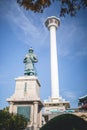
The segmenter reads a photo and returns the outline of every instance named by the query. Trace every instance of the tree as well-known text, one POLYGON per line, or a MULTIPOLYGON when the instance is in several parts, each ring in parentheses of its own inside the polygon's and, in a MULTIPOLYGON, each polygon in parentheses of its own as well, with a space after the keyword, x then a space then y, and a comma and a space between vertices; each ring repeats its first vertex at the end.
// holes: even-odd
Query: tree
POLYGON ((52 119, 45 124, 40 130, 87 130, 87 121, 86 121, 79 117, 73 114, 64 114, 60 115, 52 119))
POLYGON ((22 116, 17 114, 18 115, 11 114, 6 110, 8 109, 2 109, 4 110, 0 110, 0 130, 24 130, 26 128, 27 124, 27 119, 26 118, 22 116))
POLYGON ((53 2, 57 2, 56 1, 60 3, 61 7, 60 8, 60 16, 66 16, 64 15, 68 14, 72 16, 75 16, 78 10, 80 10, 82 7, 83 9, 87 8, 87 0, 17 0, 17 2, 21 5, 19 6, 23 6, 26 10, 33 10, 31 11, 42 13, 44 10, 46 8, 53 4, 53 2))

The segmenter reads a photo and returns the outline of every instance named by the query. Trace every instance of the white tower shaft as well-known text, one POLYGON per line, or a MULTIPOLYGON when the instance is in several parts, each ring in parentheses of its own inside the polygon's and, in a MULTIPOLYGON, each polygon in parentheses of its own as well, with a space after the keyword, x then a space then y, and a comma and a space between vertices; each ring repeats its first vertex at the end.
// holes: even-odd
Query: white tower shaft
POLYGON ((59 96, 59 84, 58 69, 58 65, 57 56, 57 52, 56 37, 56 30, 58 26, 59 24, 60 26, 60 21, 57 17, 53 16, 52 17, 48 17, 45 23, 46 27, 50 30, 50 48, 51 62, 51 97, 52 99, 57 98, 58 100, 59 96))
POLYGON ((58 67, 57 52, 56 37, 56 27, 54 26, 52 26, 49 28, 50 32, 50 48, 51 62, 51 97, 54 98, 58 98, 59 96, 59 84, 58 71, 58 67))

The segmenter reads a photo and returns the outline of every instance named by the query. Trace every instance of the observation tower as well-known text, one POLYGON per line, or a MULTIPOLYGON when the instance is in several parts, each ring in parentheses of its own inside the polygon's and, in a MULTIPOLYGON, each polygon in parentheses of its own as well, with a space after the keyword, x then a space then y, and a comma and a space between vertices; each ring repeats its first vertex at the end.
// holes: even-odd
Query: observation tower
POLYGON ((58 26, 59 28, 60 23, 60 19, 54 16, 50 16, 52 17, 48 17, 45 22, 45 25, 48 29, 50 33, 50 57, 51 63, 50 61, 51 65, 51 97, 49 99, 45 100, 44 101, 44 116, 46 115, 47 117, 47 114, 49 119, 47 120, 51 119, 51 113, 53 118, 54 116, 53 117, 54 113, 58 114, 60 112, 64 112, 68 107, 69 109, 70 105, 68 101, 64 101, 66 100, 61 98, 63 97, 60 97, 59 92, 59 80, 58 65, 58 61, 57 50, 57 46, 56 33, 58 26))

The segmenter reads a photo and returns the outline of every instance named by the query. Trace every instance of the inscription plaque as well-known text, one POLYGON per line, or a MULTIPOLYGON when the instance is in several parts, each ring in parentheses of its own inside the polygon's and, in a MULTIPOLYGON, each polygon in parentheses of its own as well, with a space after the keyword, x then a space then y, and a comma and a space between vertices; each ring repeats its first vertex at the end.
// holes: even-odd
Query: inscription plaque
POLYGON ((17 109, 17 113, 21 115, 22 115, 29 120, 30 120, 30 115, 31 107, 29 106, 18 106, 17 109))

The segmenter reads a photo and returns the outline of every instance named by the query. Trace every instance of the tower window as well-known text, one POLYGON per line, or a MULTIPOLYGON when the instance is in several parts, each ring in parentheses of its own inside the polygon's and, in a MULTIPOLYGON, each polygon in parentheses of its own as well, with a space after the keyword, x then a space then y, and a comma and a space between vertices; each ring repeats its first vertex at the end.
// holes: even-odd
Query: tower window
POLYGON ((49 23, 53 23, 53 19, 50 19, 49 23))
POLYGON ((58 24, 58 22, 59 21, 55 20, 55 23, 58 24))

